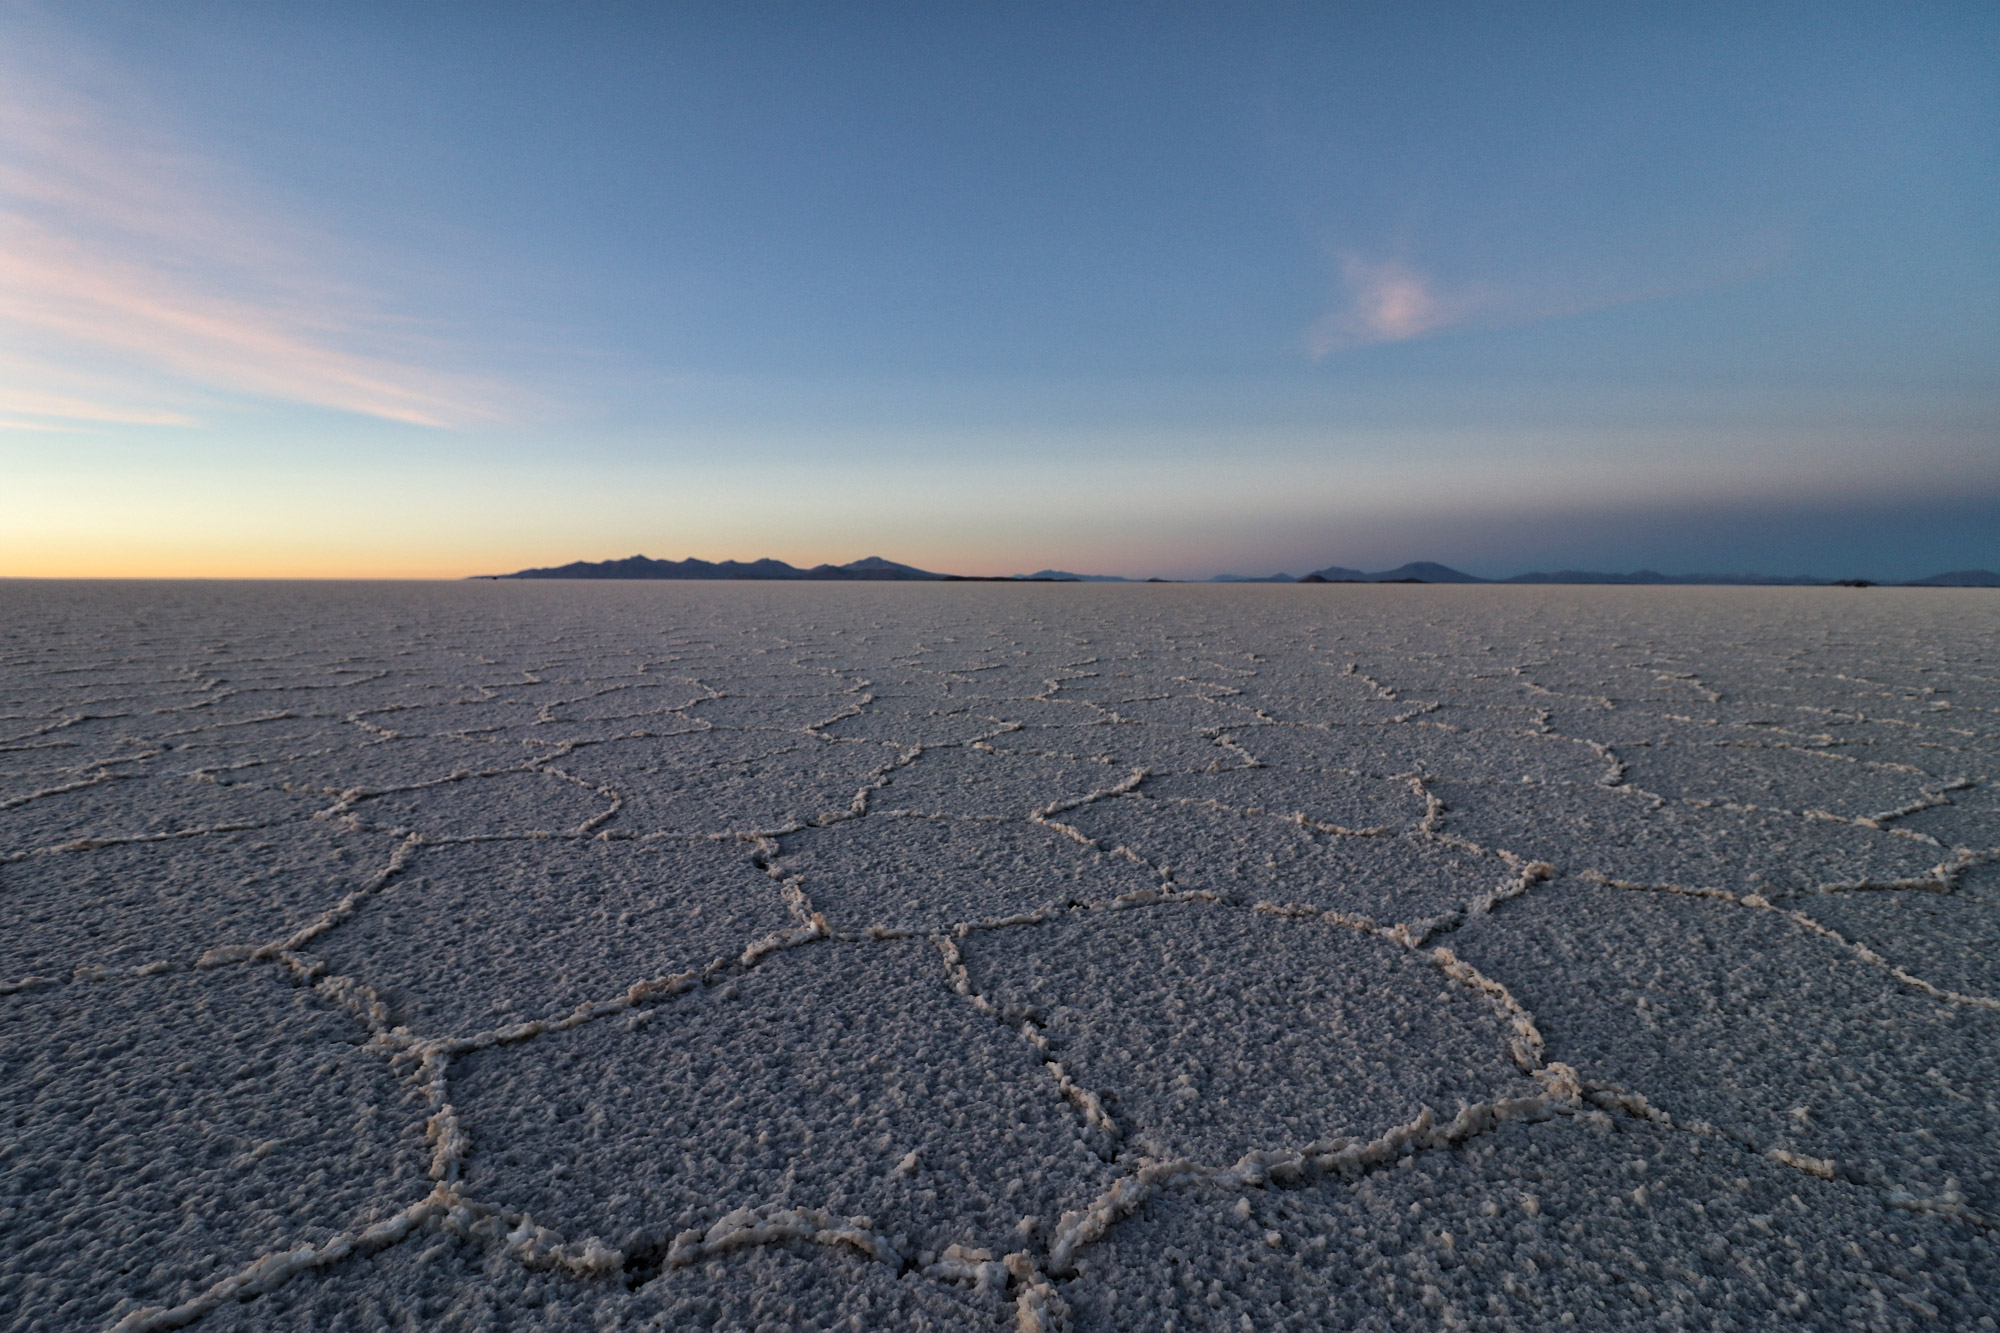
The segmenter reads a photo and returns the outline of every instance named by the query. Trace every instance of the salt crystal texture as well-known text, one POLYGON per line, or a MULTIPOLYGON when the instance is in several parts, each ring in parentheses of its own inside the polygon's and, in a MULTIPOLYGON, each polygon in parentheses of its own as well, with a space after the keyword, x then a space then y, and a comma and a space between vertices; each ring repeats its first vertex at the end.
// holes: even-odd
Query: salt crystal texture
POLYGON ((316 1328, 332 1326, 1103 1329, 1350 1327, 1992 1328, 2000 1318, 2000 676, 2000 615, 1984 591, 816 584, 121 585, 0 583, 9 636, 0 650, 0 1322, 25 1329, 316 1328))

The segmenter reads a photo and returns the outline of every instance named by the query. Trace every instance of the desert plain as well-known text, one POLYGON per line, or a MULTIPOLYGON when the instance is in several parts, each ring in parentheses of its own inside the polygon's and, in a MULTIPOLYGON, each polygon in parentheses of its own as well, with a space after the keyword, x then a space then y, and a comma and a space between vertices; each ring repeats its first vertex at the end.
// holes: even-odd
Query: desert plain
POLYGON ((16 1330, 275 1329, 1995 1329, 2000 1286, 2000 601, 1988 590, 1006 585, 42 583, 0 582, 0 1318, 16 1330))

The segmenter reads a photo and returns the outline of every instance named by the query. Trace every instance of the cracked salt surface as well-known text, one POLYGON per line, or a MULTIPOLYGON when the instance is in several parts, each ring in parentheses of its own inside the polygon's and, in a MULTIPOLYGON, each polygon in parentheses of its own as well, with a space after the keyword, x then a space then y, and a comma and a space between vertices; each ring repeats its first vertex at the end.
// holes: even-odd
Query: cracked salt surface
POLYGON ((464 1034, 569 1012, 581 1003, 621 991, 637 978, 686 973, 740 953, 745 943, 794 924, 754 857, 754 849, 740 841, 610 842, 588 839, 466 843, 427 849, 420 866, 365 911, 316 942, 319 955, 338 973, 366 977, 389 1006, 393 1022, 424 1032, 464 1034))
POLYGON ((0 1323, 25 1329, 210 1327, 1243 1329, 1344 1327, 1993 1328, 2000 1317, 2000 925, 2000 624, 1983 593, 1798 590, 637 585, 151 585, 7 584, 0 739, 0 1323))
POLYGON ((1027 823, 990 822, 969 818, 911 819, 886 815, 784 836, 777 841, 788 850, 772 864, 778 873, 798 878, 814 904, 834 927, 858 930, 874 926, 924 933, 948 932, 956 923, 1059 909, 1095 899, 1158 890, 1160 878, 1147 866, 1077 844, 1056 830, 1027 823), (891 838, 880 837, 883 827, 895 830, 891 838))

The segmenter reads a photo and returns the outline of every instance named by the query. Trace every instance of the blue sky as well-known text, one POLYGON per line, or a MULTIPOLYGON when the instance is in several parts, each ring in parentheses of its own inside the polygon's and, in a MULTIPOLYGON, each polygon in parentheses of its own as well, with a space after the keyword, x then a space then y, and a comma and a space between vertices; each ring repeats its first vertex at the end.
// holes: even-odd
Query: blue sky
POLYGON ((0 5, 0 464, 0 574, 451 575, 633 553, 813 561, 877 554, 964 573, 1045 568, 1181 576, 1439 559, 1493 575, 1554 566, 1909 576, 2000 561, 2000 22, 1990 6, 1037 6, 113 4, 0 5))

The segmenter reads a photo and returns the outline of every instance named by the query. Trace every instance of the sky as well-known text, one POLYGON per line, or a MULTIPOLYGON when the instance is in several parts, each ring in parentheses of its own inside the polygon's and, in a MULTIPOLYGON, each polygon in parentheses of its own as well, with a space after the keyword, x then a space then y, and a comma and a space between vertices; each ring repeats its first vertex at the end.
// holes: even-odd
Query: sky
POLYGON ((0 4, 0 576, 447 577, 626 555, 840 562, 871 554, 954 573, 1075 572, 1194 577, 1439 561, 1492 577, 1551 568, 1907 577, 2000 563, 2000 10, 1990 5, 673 4, 0 4))

